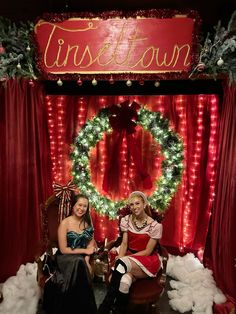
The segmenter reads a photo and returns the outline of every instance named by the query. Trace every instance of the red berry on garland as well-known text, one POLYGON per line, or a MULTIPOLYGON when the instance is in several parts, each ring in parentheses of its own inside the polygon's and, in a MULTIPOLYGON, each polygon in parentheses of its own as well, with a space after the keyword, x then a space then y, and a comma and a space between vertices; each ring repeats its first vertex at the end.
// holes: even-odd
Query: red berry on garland
POLYGON ((109 82, 111 85, 115 83, 115 82, 112 76, 109 78, 109 82))
POLYGON ((35 84, 33 80, 31 79, 29 79, 29 85, 32 87, 34 87, 35 84))
POLYGON ((77 85, 80 86, 82 86, 83 83, 80 77, 77 81, 77 85))
POLYGON ((1 54, 5 53, 5 49, 0 43, 0 54, 1 54))

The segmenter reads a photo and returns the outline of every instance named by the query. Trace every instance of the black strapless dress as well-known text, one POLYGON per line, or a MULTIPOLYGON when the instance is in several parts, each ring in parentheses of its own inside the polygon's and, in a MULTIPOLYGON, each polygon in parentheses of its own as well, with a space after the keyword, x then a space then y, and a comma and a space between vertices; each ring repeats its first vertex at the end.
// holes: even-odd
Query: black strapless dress
MULTIPOLYGON (((43 308, 47 314, 93 314, 97 313, 97 309, 95 299, 92 280, 83 255, 77 254, 62 254, 58 251, 55 256, 56 264, 56 270, 53 276, 45 284, 43 300, 43 308)), ((75 232, 68 232, 67 237, 68 246, 69 246, 73 249, 86 247, 87 243, 91 240, 93 232, 93 228, 87 228, 83 233, 79 234, 75 232)))

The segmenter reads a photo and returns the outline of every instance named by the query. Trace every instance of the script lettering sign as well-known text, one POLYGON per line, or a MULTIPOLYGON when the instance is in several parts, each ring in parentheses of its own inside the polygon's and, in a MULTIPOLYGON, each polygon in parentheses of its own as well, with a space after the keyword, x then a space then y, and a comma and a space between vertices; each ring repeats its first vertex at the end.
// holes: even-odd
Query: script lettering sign
POLYGON ((149 18, 118 18, 106 19, 94 18, 90 19, 72 18, 59 22, 54 23, 49 21, 41 20, 35 25, 35 32, 40 62, 41 71, 54 74, 71 73, 92 74, 101 73, 123 73, 127 72, 140 73, 155 73, 188 71, 191 64, 192 43, 194 19, 186 17, 165 18, 167 19, 149 18))

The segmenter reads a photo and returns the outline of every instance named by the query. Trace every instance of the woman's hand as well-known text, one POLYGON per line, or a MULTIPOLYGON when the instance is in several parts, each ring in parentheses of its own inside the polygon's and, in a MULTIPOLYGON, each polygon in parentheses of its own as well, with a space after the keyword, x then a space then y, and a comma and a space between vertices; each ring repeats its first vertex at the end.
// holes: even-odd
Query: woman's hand
POLYGON ((86 254, 89 255, 91 255, 96 252, 96 248, 94 246, 90 246, 85 249, 86 250, 86 254))

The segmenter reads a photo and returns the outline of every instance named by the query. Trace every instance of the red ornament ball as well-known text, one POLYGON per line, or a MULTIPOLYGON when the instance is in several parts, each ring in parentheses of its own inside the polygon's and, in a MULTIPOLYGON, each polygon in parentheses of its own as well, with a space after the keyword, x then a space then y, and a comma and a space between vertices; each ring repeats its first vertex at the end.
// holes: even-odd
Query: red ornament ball
POLYGON ((115 83, 115 82, 112 76, 111 78, 110 76, 109 81, 109 82, 111 85, 115 83))
POLYGON ((35 84, 33 80, 31 78, 29 81, 29 85, 32 87, 34 87, 35 84))
POLYGON ((0 46, 0 54, 6 53, 5 52, 5 48, 2 46, 0 46))
POLYGON ((77 85, 80 86, 82 86, 83 82, 80 78, 77 80, 77 85))

